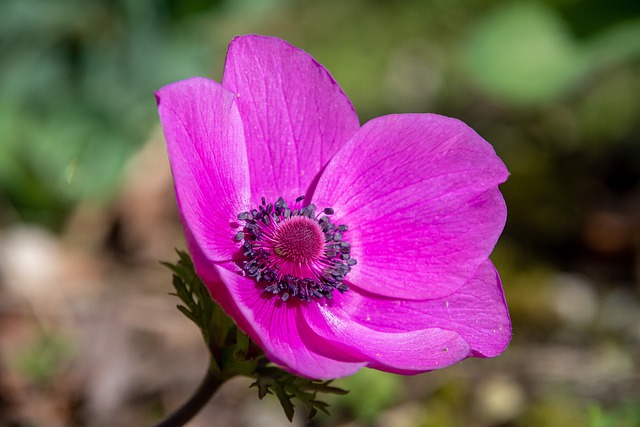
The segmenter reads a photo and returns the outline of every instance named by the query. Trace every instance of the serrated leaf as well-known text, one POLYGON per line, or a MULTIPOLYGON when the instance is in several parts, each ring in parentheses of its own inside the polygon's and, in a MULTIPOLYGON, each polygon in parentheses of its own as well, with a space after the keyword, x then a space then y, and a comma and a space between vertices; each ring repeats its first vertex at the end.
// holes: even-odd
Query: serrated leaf
POLYGON ((196 322, 196 320, 191 312, 185 307, 181 305, 176 305, 177 309, 193 322, 196 322))
POLYGON ((307 386, 311 389, 316 391, 325 393, 341 395, 345 395, 349 393, 349 391, 333 386, 329 386, 330 380, 325 382, 319 383, 312 382, 307 386))
POLYGON ((329 415, 329 413, 327 409, 329 406, 326 402, 318 401, 312 401, 314 409, 318 409, 325 413, 325 414, 329 415))
POLYGON ((258 396, 261 401, 267 394, 272 394, 269 389, 270 385, 265 382, 263 378, 258 378, 255 382, 250 385, 250 388, 254 387, 258 388, 258 396))
MULTIPOLYGON (((317 414, 317 412, 318 412, 316 408, 311 408, 309 411, 308 418, 307 416, 307 421, 311 421, 317 414)), ((327 413, 328 415, 328 412, 327 413)))
POLYGON ((291 397, 285 392, 284 388, 277 384, 275 388, 276 395, 282 406, 286 416, 291 423, 294 415, 294 408, 291 402, 291 397))

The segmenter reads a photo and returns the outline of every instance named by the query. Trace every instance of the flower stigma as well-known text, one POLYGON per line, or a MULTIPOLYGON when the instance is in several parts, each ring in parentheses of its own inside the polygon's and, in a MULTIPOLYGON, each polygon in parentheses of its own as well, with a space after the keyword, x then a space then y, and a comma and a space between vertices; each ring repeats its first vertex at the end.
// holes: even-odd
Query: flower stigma
MULTIPOLYGON (((244 228, 234 236, 237 241, 244 241, 242 248, 245 258, 242 273, 264 284, 264 292, 280 296, 281 300, 286 302, 291 296, 310 303, 312 299, 332 298, 335 290, 344 293, 350 288, 344 283, 345 277, 358 262, 350 256, 351 245, 343 240, 343 235, 349 228, 345 225, 335 225, 329 218, 335 211, 331 208, 326 208, 317 214, 315 205, 311 204, 299 209, 290 209, 281 196, 275 203, 267 203, 263 196, 260 208, 238 214, 238 219, 244 222, 244 228)), ((296 205, 303 200, 304 196, 296 198, 296 205)))

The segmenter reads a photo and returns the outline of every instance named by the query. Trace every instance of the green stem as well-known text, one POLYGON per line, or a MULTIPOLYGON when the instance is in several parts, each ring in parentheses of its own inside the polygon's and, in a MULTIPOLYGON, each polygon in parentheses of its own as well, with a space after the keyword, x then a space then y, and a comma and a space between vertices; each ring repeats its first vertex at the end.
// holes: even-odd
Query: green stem
POLYGON ((195 393, 177 410, 170 415, 170 416, 153 427, 179 427, 183 426, 197 414, 211 398, 224 382, 218 375, 214 374, 211 365, 195 393))

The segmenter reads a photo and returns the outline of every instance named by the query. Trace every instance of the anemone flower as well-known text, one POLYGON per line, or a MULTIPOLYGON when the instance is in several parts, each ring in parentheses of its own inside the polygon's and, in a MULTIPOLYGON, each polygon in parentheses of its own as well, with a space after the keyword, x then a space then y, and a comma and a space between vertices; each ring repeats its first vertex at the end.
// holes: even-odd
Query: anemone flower
POLYGON ((196 271, 220 306, 263 350, 272 362, 295 374, 314 379, 330 379, 349 375, 363 367, 409 375, 449 366, 468 357, 493 357, 504 351, 512 331, 500 279, 489 257, 506 220, 506 208, 498 186, 509 174, 491 146, 462 121, 434 114, 405 114, 382 116, 361 126, 350 101, 326 69, 305 52, 280 39, 254 35, 236 37, 229 46, 222 84, 203 78, 192 78, 165 86, 156 95, 173 175, 179 213, 196 271))

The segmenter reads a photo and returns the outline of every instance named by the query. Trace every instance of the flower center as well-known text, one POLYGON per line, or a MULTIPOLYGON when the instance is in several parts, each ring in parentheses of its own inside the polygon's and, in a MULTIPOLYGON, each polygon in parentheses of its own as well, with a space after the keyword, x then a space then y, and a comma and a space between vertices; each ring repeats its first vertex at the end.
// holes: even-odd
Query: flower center
MULTIPOLYGON (((348 229, 346 225, 335 226, 328 217, 335 212, 330 208, 326 208, 317 215, 313 204, 292 211, 281 196, 274 204, 267 204, 263 197, 260 208, 238 214, 238 219, 245 222, 243 230, 236 234, 236 240, 243 241, 243 253, 246 258, 243 268, 244 274, 264 284, 265 291, 279 296, 285 302, 292 296, 304 301, 309 301, 313 298, 332 298, 334 289, 344 293, 350 288, 343 282, 346 275, 357 262, 350 255, 350 244, 342 240, 343 235, 348 229)), ((296 207, 305 197, 296 198, 296 207)))
POLYGON ((274 231, 274 240, 273 244, 275 253, 286 260, 300 264, 307 264, 318 260, 322 254, 325 244, 325 237, 318 223, 313 219, 302 216, 296 216, 281 222, 279 227, 274 231))

